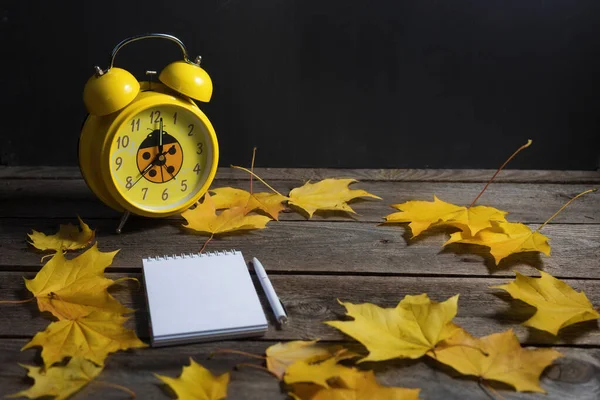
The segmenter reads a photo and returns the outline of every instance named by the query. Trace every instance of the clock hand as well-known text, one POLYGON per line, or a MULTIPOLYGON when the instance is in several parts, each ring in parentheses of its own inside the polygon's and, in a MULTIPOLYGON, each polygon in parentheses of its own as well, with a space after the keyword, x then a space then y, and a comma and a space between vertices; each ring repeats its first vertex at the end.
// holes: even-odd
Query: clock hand
POLYGON ((158 159, 158 155, 152 162, 147 165, 141 173, 140 177, 127 189, 130 190, 144 177, 144 176, 155 164, 158 159))
POLYGON ((163 120, 161 116, 160 120, 159 131, 159 140, 158 151, 159 153, 163 153, 163 120))

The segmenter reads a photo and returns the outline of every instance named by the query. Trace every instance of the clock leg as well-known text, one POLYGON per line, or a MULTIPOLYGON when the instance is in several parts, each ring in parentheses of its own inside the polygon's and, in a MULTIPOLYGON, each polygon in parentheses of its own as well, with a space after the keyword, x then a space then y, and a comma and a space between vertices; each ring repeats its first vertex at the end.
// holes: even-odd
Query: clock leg
POLYGON ((119 234, 122 232, 122 229, 128 219, 130 215, 130 213, 129 211, 125 211, 116 230, 116 233, 119 234))

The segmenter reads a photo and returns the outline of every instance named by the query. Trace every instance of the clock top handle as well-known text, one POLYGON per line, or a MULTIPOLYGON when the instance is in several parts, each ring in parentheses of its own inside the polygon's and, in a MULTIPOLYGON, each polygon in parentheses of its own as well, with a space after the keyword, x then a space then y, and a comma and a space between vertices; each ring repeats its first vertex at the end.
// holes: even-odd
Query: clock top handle
POLYGON ((90 114, 98 116, 108 115, 125 107, 135 99, 140 90, 140 85, 133 75, 124 69, 113 67, 115 58, 120 49, 129 44, 143 39, 165 39, 177 43, 183 52, 183 60, 173 62, 165 67, 161 72, 158 79, 167 87, 190 98, 204 102, 210 101, 213 89, 212 80, 206 71, 200 67, 201 57, 196 57, 194 61, 190 60, 185 46, 182 41, 172 35, 160 33, 148 33, 127 38, 116 45, 111 53, 107 69, 103 70, 98 66, 94 67, 95 73, 85 85, 83 94, 85 106, 90 114))
POLYGON ((162 33, 148 33, 146 34, 136 35, 123 40, 114 47, 109 58, 108 66, 104 71, 97 66, 95 68, 97 74, 101 75, 109 71, 113 66, 117 53, 125 46, 134 42, 147 39, 165 39, 176 43, 182 51, 183 55, 183 60, 188 63, 199 66, 201 62, 201 56, 197 56, 194 61, 190 60, 187 49, 183 42, 175 36, 162 33))

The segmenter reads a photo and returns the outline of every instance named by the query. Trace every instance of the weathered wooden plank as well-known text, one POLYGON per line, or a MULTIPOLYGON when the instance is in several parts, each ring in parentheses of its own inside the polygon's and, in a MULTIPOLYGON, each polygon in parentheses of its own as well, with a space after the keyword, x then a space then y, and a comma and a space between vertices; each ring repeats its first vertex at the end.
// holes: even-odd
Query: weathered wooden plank
MULTIPOLYGON (((364 181, 374 180, 381 181, 455 182, 487 182, 495 171, 491 170, 469 169, 330 169, 308 168, 255 168, 255 172, 264 179, 271 181, 280 180, 318 180, 328 178, 350 177, 364 181)), ((600 172, 596 171, 523 170, 505 169, 496 178, 497 182, 557 183, 600 183, 600 172)), ((78 167, 26 166, 17 167, 0 167, 0 179, 82 179, 78 167)), ((224 179, 245 180, 249 178, 247 173, 236 169, 221 167, 218 171, 216 179, 224 179)))
MULTIPOLYGON (((154 373, 175 377, 180 374, 182 366, 188 365, 190 356, 216 374, 231 372, 227 398, 254 400, 287 399, 284 390, 274 378, 263 372, 250 368, 235 369, 235 365, 246 362, 261 362, 238 355, 224 354, 209 358, 210 353, 219 347, 259 354, 264 354, 265 349, 276 342, 228 341, 163 348, 151 348, 129 352, 121 352, 110 355, 104 370, 98 379, 127 387, 135 391, 139 399, 169 398, 167 389, 154 377, 154 373)), ((442 367, 432 360, 424 359, 417 361, 396 361, 362 364, 361 369, 373 369, 378 380, 384 385, 417 388, 421 389, 420 398, 427 399, 462 400, 489 399, 474 379, 461 378, 451 369, 442 367)), ((600 350, 559 348, 564 357, 558 359, 542 373, 541 386, 548 394, 518 393, 511 391, 506 386, 493 384, 504 398, 529 400, 533 399, 562 400, 570 398, 581 400, 596 400, 600 395, 600 350)), ((30 383, 25 377, 25 370, 16 363, 37 365, 39 358, 34 350, 19 351, 26 341, 19 339, 0 339, 0 397, 28 388, 30 383)), ((125 399, 125 395, 117 390, 90 384, 76 395, 74 399, 125 399)))
MULTIPOLYGON (((323 273, 425 275, 479 275, 514 276, 512 271, 517 270, 533 273, 537 266, 558 277, 600 278, 600 272, 597 261, 600 257, 600 225, 569 225, 555 224, 544 227, 543 232, 551 239, 552 253, 550 257, 536 253, 516 254, 503 261, 497 269, 485 247, 453 245, 441 248, 448 236, 442 232, 426 234, 408 243, 405 228, 400 226, 380 226, 355 222, 341 223, 311 222, 271 222, 266 229, 214 239, 208 246, 208 250, 240 249, 248 258, 255 256, 261 260, 269 271, 323 273)), ((115 220, 86 220, 96 230, 100 248, 106 251, 120 249, 113 263, 114 267, 141 268, 142 257, 170 254, 198 252, 207 237, 192 234, 184 229, 179 222, 166 220, 133 219, 121 235, 114 234, 115 220)), ((36 220, 2 219, 0 229, 0 266, 7 268, 23 266, 39 267, 41 254, 27 243, 27 234, 34 229, 49 233, 55 232, 62 220, 36 220)), ((534 230, 538 225, 530 225, 534 230)))
MULTIPOLYGON (((355 303, 371 302, 383 307, 392 307, 407 294, 428 293, 433 300, 441 301, 460 293, 458 314, 455 321, 477 337, 513 328, 522 342, 532 345, 551 345, 560 344, 600 346, 600 332, 597 321, 586 322, 563 329, 558 337, 518 325, 534 314, 535 309, 519 301, 512 300, 505 292, 488 287, 508 282, 508 279, 482 278, 395 277, 331 276, 271 275, 271 280, 290 317, 290 323, 282 330, 273 325, 272 313, 258 285, 264 309, 271 324, 264 340, 283 340, 320 338, 324 340, 344 340, 345 336, 335 329, 323 324, 324 321, 341 319, 345 311, 338 303, 338 299, 355 303)), ((28 337, 45 328, 49 322, 49 316, 38 312, 34 302, 17 305, 1 305, 2 323, 0 327, 0 337, 28 337)), ((148 338, 148 326, 144 290, 132 283, 114 288, 114 294, 123 304, 138 311, 130 321, 130 326, 136 329, 140 337, 148 338)), ((30 297, 24 286, 21 273, 3 272, 0 276, 0 300, 18 300, 30 297)), ((566 280, 571 286, 586 293, 592 304, 600 305, 600 280, 566 280)), ((126 275, 118 274, 108 274, 113 280, 126 275)), ((128 274, 132 276, 140 278, 140 274, 128 274)), ((27 278, 33 273, 26 273, 27 278)))
MULTIPOLYGON (((74 218, 77 213, 84 218, 118 218, 119 214, 101 203, 88 188, 82 180, 0 180, 0 217, 51 218, 65 217, 74 218)), ((382 222, 385 216, 395 211, 389 204, 401 203, 410 200, 421 200, 432 201, 434 193, 442 200, 458 204, 468 205, 482 189, 482 185, 478 183, 432 183, 404 182, 361 182, 351 187, 364 189, 383 198, 383 201, 360 199, 351 202, 358 215, 339 212, 316 213, 312 220, 345 221, 355 220, 373 222, 382 222)), ((517 222, 538 223, 544 222, 572 197, 581 192, 590 188, 590 185, 526 184, 507 183, 491 185, 479 203, 509 211, 508 220, 517 222)), ((590 194, 579 199, 555 219, 555 223, 600 223, 600 194, 590 194)), ((273 186, 279 191, 287 195, 292 188, 302 185, 301 181, 276 181, 273 186)), ((223 180, 217 182, 214 187, 230 186, 248 189, 248 185, 239 181, 223 180)), ((305 216, 295 212, 281 214, 281 220, 305 220, 305 216)))

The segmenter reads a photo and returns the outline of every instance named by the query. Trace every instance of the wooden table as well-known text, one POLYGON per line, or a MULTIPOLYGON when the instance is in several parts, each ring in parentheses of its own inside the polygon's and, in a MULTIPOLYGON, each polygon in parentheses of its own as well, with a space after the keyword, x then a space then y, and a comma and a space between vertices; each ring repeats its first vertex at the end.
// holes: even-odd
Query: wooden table
MULTIPOLYGON (((132 388, 140 399, 168 398, 167 391, 151 373, 177 376, 190 356, 218 374, 249 360, 237 355, 224 355, 208 360, 207 355, 220 346, 259 354, 278 341, 319 338, 324 341, 349 342, 347 337, 321 322, 342 317, 345 312, 335 299, 358 303, 367 302, 392 307, 405 295, 427 293, 438 302, 460 292, 457 323, 478 336, 513 328, 522 342, 531 346, 554 346, 566 356, 545 372, 542 385, 550 393, 546 396, 511 392, 498 387, 505 399, 600 399, 600 331, 596 320, 564 329, 558 338, 518 325, 532 315, 534 309, 488 287, 513 279, 515 270, 535 276, 537 266, 585 292, 594 305, 600 305, 600 194, 592 194, 579 199, 544 229, 552 244, 552 257, 530 253, 511 258, 498 270, 487 256, 441 249, 445 234, 426 235, 408 244, 404 227, 378 225, 392 210, 388 205, 414 199, 430 200, 433 195, 457 204, 469 204, 494 171, 466 170, 365 170, 257 169, 257 173, 283 193, 309 179, 316 180, 328 177, 352 177, 362 181, 354 186, 383 197, 383 201, 360 200, 353 203, 358 216, 335 213, 319 214, 309 221, 295 213, 283 213, 280 222, 271 222, 265 230, 225 237, 210 243, 209 250, 240 249, 248 259, 255 255, 263 262, 291 317, 289 326, 278 330, 272 321, 268 332, 263 338, 121 352, 110 355, 100 379, 132 388)), ((101 251, 121 249, 108 273, 113 278, 140 275, 142 256, 198 251, 204 238, 184 233, 180 219, 157 220, 133 218, 120 236, 114 233, 120 216, 96 200, 75 168, 0 168, 0 299, 7 300, 28 298, 21 276, 32 277, 40 267, 40 256, 26 243, 26 234, 33 229, 53 233, 60 223, 75 222, 78 214, 96 231, 101 251)), ((536 228, 571 197, 588 188, 600 186, 600 172, 503 171, 479 202, 511 212, 508 220, 524 222, 536 228)), ((0 396, 27 388, 26 371, 17 364, 40 362, 39 350, 19 350, 34 334, 47 326, 51 318, 39 312, 34 303, 0 306, 0 396)), ((473 379, 461 378, 429 361, 397 361, 370 365, 384 384, 421 388, 423 399, 488 399, 473 379)), ((244 368, 232 372, 228 399, 286 399, 277 381, 262 371, 244 368)), ((147 316, 143 290, 132 284, 114 289, 113 294, 127 306, 138 310, 129 323, 143 340, 147 339, 147 316)), ((221 169, 213 187, 232 186, 247 188, 247 175, 237 170, 221 169)), ((89 384, 76 398, 111 399, 127 398, 122 392, 89 384)))

